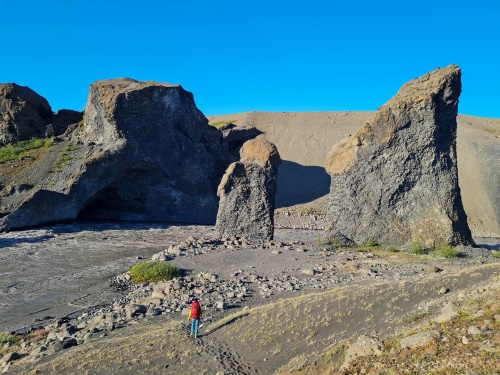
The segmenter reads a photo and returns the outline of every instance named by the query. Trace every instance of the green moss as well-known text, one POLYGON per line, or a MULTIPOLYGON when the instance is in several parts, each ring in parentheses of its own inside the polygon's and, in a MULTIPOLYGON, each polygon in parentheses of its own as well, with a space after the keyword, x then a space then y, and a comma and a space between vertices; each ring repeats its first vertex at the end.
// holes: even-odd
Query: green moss
POLYGON ((150 282, 167 281, 179 275, 179 270, 174 266, 166 262, 146 261, 137 264, 131 268, 129 272, 132 279, 135 283, 150 282))

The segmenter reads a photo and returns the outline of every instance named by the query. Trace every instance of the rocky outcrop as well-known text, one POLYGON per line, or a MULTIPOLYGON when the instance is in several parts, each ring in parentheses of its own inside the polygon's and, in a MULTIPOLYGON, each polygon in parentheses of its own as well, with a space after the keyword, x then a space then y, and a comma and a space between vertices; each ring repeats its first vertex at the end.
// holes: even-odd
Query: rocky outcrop
POLYGON ((263 240, 272 239, 274 231, 274 215, 277 173, 281 160, 277 149, 274 145, 263 138, 259 137, 244 143, 240 152, 241 158, 239 162, 232 163, 226 171, 218 188, 218 194, 220 201, 216 224, 216 232, 218 237, 226 237, 235 236, 263 240))
POLYGON ((368 119, 362 128, 353 136, 343 140, 333 147, 326 161, 326 168, 331 177, 331 185, 329 197, 329 232, 331 236, 345 237, 358 243, 371 239, 381 243, 399 244, 411 241, 417 241, 430 245, 444 241, 451 244, 474 244, 462 204, 458 182, 456 144, 458 98, 461 92, 461 69, 453 65, 443 69, 439 69, 405 84, 395 96, 368 119))
POLYGON ((229 151, 235 161, 239 160, 239 152, 243 144, 248 140, 253 139, 263 133, 256 128, 252 126, 237 126, 231 123, 226 125, 219 128, 222 133, 224 140, 228 145, 229 151))
POLYGON ((36 137, 44 137, 46 130, 48 124, 53 115, 52 109, 46 99, 42 97, 28 87, 20 86, 14 83, 0 84, 0 145, 4 145, 36 137))
POLYGON ((60 149, 61 155, 54 163, 55 167, 31 189, 22 194, 6 197, 2 205, 15 207, 0 222, 3 229, 21 228, 51 222, 74 219, 78 217, 121 220, 160 221, 213 224, 216 218, 218 203, 216 192, 218 183, 229 161, 229 156, 220 132, 209 126, 206 118, 196 107, 192 94, 177 85, 141 82, 129 79, 97 81, 91 87, 83 124, 74 125, 69 135, 69 144, 60 149))
POLYGON ((0 84, 0 146, 34 138, 41 138, 63 134, 69 125, 77 122, 81 120, 84 115, 80 112, 66 110, 62 110, 54 115, 50 106, 46 99, 41 96, 28 87, 20 86, 14 83, 0 84))

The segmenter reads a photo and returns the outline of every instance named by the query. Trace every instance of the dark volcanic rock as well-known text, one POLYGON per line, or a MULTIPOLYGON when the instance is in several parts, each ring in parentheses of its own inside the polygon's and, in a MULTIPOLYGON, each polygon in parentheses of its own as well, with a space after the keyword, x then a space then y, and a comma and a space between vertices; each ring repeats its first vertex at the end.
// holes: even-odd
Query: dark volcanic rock
POLYGON ((443 69, 439 69, 405 84, 395 96, 366 121, 364 125, 355 135, 340 142, 334 146, 326 161, 326 168, 331 177, 331 187, 329 197, 330 236, 344 236, 358 243, 371 239, 384 243, 399 244, 417 240, 429 245, 443 241, 453 244, 474 244, 462 204, 458 182, 456 152, 457 113, 458 99, 461 92, 461 69, 453 65, 443 69))
POLYGON ((0 146, 5 145, 32 138, 43 138, 45 134, 53 114, 52 110, 47 100, 29 88, 12 83, 0 84, 0 146))
POLYGON ((274 230, 274 218, 276 183, 278 168, 282 161, 275 145, 260 137, 244 143, 240 151, 241 160, 230 165, 222 179, 218 189, 218 194, 220 198, 219 208, 217 216, 216 228, 217 236, 222 237, 239 236, 251 239, 265 240, 273 238, 274 230))
POLYGON ((231 123, 219 128, 223 135, 224 140, 228 145, 229 151, 235 160, 239 160, 239 152, 243 144, 247 141, 255 138, 263 132, 252 126, 237 126, 231 123))
POLYGON ((65 158, 52 173, 23 196, 4 198, 4 205, 15 206, 0 222, 2 229, 22 228, 52 222, 75 219, 76 217, 124 220, 159 221, 211 224, 215 222, 218 206, 217 185, 229 161, 229 154, 219 131, 209 126, 206 118, 196 107, 192 94, 177 85, 139 82, 131 79, 97 81, 91 87, 83 124, 73 126, 68 136, 71 144, 64 149, 65 158))

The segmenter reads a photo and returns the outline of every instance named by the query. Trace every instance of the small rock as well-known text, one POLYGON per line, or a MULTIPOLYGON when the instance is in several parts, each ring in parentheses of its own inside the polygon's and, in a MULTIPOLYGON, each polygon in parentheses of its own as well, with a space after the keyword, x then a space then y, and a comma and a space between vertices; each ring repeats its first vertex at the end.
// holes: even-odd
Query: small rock
POLYGON ((454 305, 450 302, 444 306, 441 310, 441 314, 432 320, 438 323, 444 323, 452 320, 458 316, 458 314, 457 310, 454 305))
POLYGON ((400 342, 402 348, 407 348, 414 349, 420 347, 426 346, 434 342, 438 339, 440 335, 438 331, 435 330, 431 331, 423 332, 416 334, 401 339, 400 342))
POLYGON ((382 352, 382 342, 377 338, 368 337, 363 335, 358 338, 355 343, 354 343, 347 349, 344 362, 340 368, 341 370, 347 368, 353 360, 360 357, 371 356, 373 355, 376 356, 380 355, 382 352))
POLYGON ((481 352, 482 351, 486 351, 491 349, 495 347, 494 346, 490 341, 485 341, 487 342, 484 342, 482 346, 477 349, 481 352))
POLYGON ((466 336, 462 336, 462 344, 466 345, 469 344, 469 341, 467 337, 466 336))
POLYGON ((302 272, 301 273, 306 275, 310 275, 311 276, 315 274, 315 270, 313 269, 304 269, 300 271, 302 272))
POLYGON ((227 308, 227 304, 223 301, 218 301, 216 304, 216 308, 221 310, 225 310, 227 308))
POLYGON ((127 317, 129 317, 130 318, 139 314, 143 314, 147 312, 147 308, 146 306, 134 303, 132 303, 126 306, 126 311, 127 317))
POLYGON ((480 335, 482 332, 480 328, 476 326, 469 326, 468 331, 467 331, 469 335, 475 336, 476 335, 480 335))
POLYGON ((444 287, 443 287, 439 290, 438 294, 445 294, 449 292, 449 289, 444 287))

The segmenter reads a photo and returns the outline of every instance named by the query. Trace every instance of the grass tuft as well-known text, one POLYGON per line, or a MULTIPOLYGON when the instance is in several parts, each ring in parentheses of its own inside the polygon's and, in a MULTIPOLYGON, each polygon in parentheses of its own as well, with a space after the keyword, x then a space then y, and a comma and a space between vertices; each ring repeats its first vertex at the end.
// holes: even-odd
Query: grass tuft
POLYGON ((441 243, 433 249, 434 252, 437 256, 445 258, 456 258, 459 254, 458 250, 450 245, 445 243, 441 243))
POLYGON ((166 262, 150 261, 146 261, 137 264, 131 268, 129 272, 132 279, 135 283, 150 282, 167 281, 179 275, 179 270, 174 266, 166 262))
POLYGON ((392 253, 396 253, 400 251, 399 249, 392 245, 391 245, 387 247, 386 250, 387 251, 392 253))
POLYGON ((413 254, 418 255, 424 255, 427 253, 424 247, 418 242, 412 242, 410 246, 411 250, 410 252, 413 254))
POLYGON ((378 247, 381 245, 378 242, 372 239, 370 239, 366 241, 363 243, 364 248, 365 247, 378 247))

